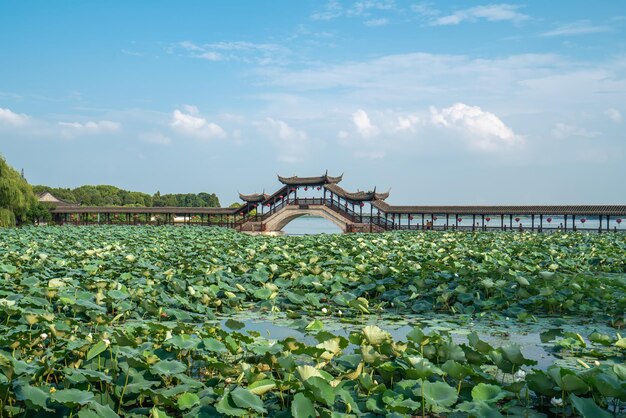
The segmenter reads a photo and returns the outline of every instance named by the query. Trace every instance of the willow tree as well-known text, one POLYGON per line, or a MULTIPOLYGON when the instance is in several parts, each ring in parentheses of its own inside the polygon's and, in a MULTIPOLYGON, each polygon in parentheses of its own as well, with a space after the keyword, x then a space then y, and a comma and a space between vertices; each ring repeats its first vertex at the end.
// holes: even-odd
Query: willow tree
POLYGON ((25 219, 27 213, 31 208, 37 204, 37 201, 31 187, 19 172, 10 167, 2 157, 0 157, 0 227, 13 226, 18 222, 25 219))

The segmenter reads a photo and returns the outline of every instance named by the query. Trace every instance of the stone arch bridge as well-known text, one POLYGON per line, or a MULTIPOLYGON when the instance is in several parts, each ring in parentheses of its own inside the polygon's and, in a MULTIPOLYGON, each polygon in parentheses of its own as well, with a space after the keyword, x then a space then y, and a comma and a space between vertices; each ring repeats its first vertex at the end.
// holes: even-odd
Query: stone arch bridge
POLYGON ((390 230, 527 230, 540 232, 549 230, 572 231, 622 232, 626 230, 626 223, 622 226, 622 218, 626 218, 626 205, 565 205, 473 206, 397 206, 386 203, 389 193, 380 193, 375 190, 350 192, 339 186, 343 176, 333 177, 326 174, 316 177, 277 177, 282 186, 272 194, 259 193, 239 196, 244 203, 236 208, 134 207, 87 207, 57 199, 48 192, 41 195, 39 200, 53 206, 52 213, 55 224, 183 224, 226 227, 245 232, 276 233, 294 219, 307 215, 320 216, 335 224, 344 232, 380 232, 390 230))

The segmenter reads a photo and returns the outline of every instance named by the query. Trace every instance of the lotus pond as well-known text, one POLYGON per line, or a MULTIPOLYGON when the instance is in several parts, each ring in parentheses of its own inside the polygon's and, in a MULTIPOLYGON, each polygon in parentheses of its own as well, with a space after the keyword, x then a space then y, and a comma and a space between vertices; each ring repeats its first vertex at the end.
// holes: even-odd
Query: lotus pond
POLYGON ((626 306, 626 236, 622 234, 566 234, 430 232, 292 237, 254 237, 216 228, 186 227, 48 227, 0 230, 0 416, 158 417, 249 416, 341 417, 346 416, 601 417, 626 416, 626 338, 621 336, 626 306))

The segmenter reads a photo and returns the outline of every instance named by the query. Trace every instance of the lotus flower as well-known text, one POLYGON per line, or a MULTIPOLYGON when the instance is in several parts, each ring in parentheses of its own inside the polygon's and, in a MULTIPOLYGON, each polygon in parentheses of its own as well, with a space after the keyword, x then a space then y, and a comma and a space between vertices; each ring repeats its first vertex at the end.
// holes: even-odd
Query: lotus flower
POLYGON ((563 406, 563 400, 560 398, 552 398, 551 401, 550 401, 553 406, 563 406))
POLYGON ((514 381, 517 382, 523 381, 525 379, 526 373, 524 370, 518 370, 514 375, 514 381))
POLYGON ((40 337, 42 340, 46 340, 48 338, 48 334, 44 333, 43 332, 40 336, 40 337))
POLYGON ((549 223, 552 221, 552 217, 551 219, 550 217, 545 220, 549 223))

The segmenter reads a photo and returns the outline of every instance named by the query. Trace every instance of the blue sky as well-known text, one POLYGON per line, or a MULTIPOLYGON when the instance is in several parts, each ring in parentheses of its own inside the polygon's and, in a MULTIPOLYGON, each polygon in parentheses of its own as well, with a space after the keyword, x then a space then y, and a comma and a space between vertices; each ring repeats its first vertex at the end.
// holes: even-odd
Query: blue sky
POLYGON ((390 204, 624 203, 626 170, 626 1, 427 2, 391 0, 333 1, 214 2, 198 1, 0 1, 0 152, 15 168, 23 168, 30 183, 64 187, 103 183, 146 192, 216 192, 225 205, 236 200, 238 191, 247 193, 278 188, 276 175, 345 174, 343 186, 349 189, 391 189, 390 204))

